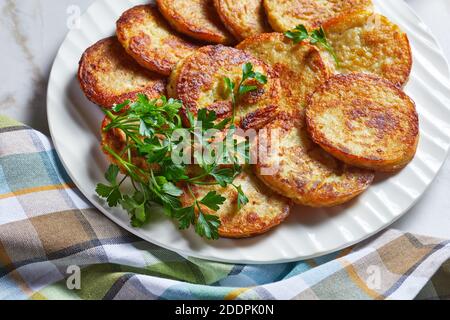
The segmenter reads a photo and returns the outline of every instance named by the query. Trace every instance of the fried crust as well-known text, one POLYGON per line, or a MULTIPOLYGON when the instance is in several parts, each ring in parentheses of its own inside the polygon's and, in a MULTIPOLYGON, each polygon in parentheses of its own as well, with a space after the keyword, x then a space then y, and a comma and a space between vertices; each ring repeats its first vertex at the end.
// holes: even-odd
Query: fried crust
POLYGON ((141 5, 132 8, 123 13, 117 23, 117 37, 129 55, 133 57, 140 65, 150 70, 168 77, 178 61, 194 52, 199 46, 188 41, 171 29, 159 12, 157 8, 151 5, 141 5))
POLYGON ((177 31, 198 40, 210 43, 229 45, 233 44, 235 40, 222 23, 213 5, 213 0, 156 0, 159 9, 162 14, 177 31))
POLYGON ((306 28, 310 30, 317 28, 326 21, 330 19, 354 10, 359 10, 364 9, 372 11, 373 5, 371 0, 330 0, 326 1, 310 0, 264 0, 264 5, 268 18, 270 24, 275 31, 284 32, 292 29, 301 24, 305 25, 306 28))
POLYGON ((127 54, 115 36, 101 40, 86 50, 81 58, 79 66, 78 77, 81 87, 87 98, 94 103, 105 108, 110 108, 127 100, 135 100, 138 94, 145 94, 150 98, 155 98, 165 94, 165 90, 166 80, 160 76, 144 69, 138 64, 127 54))
POLYGON ((336 69, 337 73, 344 73, 359 72, 375 74, 388 80, 399 86, 403 86, 408 82, 412 67, 412 53, 407 34, 401 30, 398 26, 389 21, 386 17, 366 11, 356 11, 327 21, 323 26, 325 30, 327 37, 337 56, 339 63, 336 69))
MULTIPOLYGON (((218 186, 190 186, 195 196, 200 199, 206 195, 209 191, 215 191, 227 200, 225 202, 216 213, 203 205, 202 209, 205 213, 218 216, 221 221, 221 225, 219 229, 219 236, 229 238, 246 238, 262 234, 270 230, 278 225, 286 219, 290 212, 291 208, 291 201, 276 194, 261 183, 252 172, 244 171, 235 179, 234 184, 241 187, 249 200, 249 202, 238 211, 237 200, 238 194, 236 190, 232 185, 225 188, 218 186)), ((188 190, 184 187, 184 193, 180 199, 183 207, 193 206, 193 200, 188 190)))
POLYGON ((260 72, 268 77, 268 83, 264 85, 258 83, 254 80, 250 80, 245 84, 258 86, 257 90, 246 94, 237 102, 236 124, 240 125, 245 124, 244 129, 249 129, 261 124, 260 120, 264 119, 278 111, 280 98, 280 83, 278 78, 266 63, 241 50, 220 45, 202 47, 192 55, 181 61, 174 70, 170 78, 168 88, 169 96, 183 101, 182 114, 186 121, 187 110, 196 115, 200 109, 206 108, 215 111, 220 120, 230 117, 232 113, 232 102, 223 78, 228 77, 236 83, 242 79, 242 66, 246 63, 252 63, 255 71, 260 72))
POLYGON ((374 174, 369 171, 351 167, 337 160, 311 141, 306 130, 304 121, 286 114, 281 114, 267 126, 267 135, 259 135, 259 146, 266 146, 270 152, 258 154, 258 163, 255 167, 256 174, 266 185, 276 192, 291 199, 298 204, 314 207, 330 207, 340 205, 353 199, 367 189, 374 179, 374 174))
POLYGON ((237 40, 243 40, 249 37, 259 34, 272 31, 267 22, 262 0, 249 0, 245 1, 227 0, 214 0, 214 4, 222 21, 227 28, 234 36, 237 40))
POLYGON ((392 172, 403 168, 412 160, 416 152, 419 139, 419 121, 414 102, 400 89, 388 81, 375 76, 363 74, 351 74, 347 75, 337 75, 331 78, 312 95, 308 104, 306 116, 308 130, 313 140, 334 156, 348 164, 377 171, 392 172))
POLYGON ((331 76, 331 72, 317 48, 305 42, 296 44, 281 33, 265 33, 247 39, 240 43, 237 48, 250 53, 270 65, 280 80, 282 93, 279 105, 283 107, 283 111, 303 114, 306 106, 308 96, 313 93, 315 89, 331 76))

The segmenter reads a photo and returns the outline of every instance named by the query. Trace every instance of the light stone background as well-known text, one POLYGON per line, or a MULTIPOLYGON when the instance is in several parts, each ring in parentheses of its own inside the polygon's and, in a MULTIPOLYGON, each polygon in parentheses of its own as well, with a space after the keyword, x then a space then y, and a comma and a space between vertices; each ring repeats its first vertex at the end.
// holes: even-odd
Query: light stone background
MULTIPOLYGON (((48 130, 46 114, 46 88, 52 62, 60 45, 68 31, 67 23, 69 15, 68 8, 73 5, 78 6, 83 13, 94 0, 0 0, 0 113, 4 114, 23 122, 47 134, 48 130)), ((393 227, 406 231, 450 239, 450 161, 447 161, 439 176, 419 203, 393 227)), ((431 29, 439 41, 449 61, 450 59, 450 0, 406 0, 431 29)))

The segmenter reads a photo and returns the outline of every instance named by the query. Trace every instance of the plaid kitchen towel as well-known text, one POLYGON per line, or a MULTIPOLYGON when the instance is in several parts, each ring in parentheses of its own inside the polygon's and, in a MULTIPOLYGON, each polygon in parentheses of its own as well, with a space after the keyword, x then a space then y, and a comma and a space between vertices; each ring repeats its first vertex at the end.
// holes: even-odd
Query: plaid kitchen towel
POLYGON ((0 299, 414 299, 441 299, 450 297, 450 242, 390 230, 362 244, 339 253, 312 260, 285 264, 253 266, 224 264, 183 257, 177 254, 142 241, 117 226, 92 207, 74 186, 62 167, 49 139, 43 135, 19 123, 0 117, 0 299))

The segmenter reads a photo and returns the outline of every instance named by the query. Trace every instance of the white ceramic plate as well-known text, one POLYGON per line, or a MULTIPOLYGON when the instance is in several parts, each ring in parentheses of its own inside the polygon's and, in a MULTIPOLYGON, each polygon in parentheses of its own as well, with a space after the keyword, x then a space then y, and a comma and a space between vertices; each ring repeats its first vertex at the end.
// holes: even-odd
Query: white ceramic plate
POLYGON ((148 1, 132 0, 97 0, 81 18, 81 28, 70 32, 61 47, 53 66, 48 89, 48 118, 52 137, 61 160, 73 180, 86 197, 101 211, 113 221, 143 239, 186 256, 190 256, 225 262, 250 263, 277 263, 305 259, 327 254, 354 244, 387 227, 410 209, 418 200, 435 177, 446 158, 450 143, 450 90, 448 66, 441 50, 428 29, 402 0, 376 0, 377 11, 387 16, 408 33, 413 48, 414 64, 412 75, 406 91, 415 100, 420 116, 421 138, 416 158, 408 167, 395 176, 378 177, 376 183, 363 195, 349 204, 338 208, 314 210, 306 208, 297 208, 286 222, 271 232, 255 238, 242 240, 222 239, 214 242, 204 241, 191 231, 180 232, 172 222, 159 215, 144 229, 133 229, 125 212, 118 209, 109 209, 95 194, 95 185, 103 179, 103 174, 108 164, 99 147, 99 128, 103 117, 99 108, 89 102, 80 90, 76 75, 79 59, 84 50, 98 40, 113 34, 116 20, 125 9, 148 1))

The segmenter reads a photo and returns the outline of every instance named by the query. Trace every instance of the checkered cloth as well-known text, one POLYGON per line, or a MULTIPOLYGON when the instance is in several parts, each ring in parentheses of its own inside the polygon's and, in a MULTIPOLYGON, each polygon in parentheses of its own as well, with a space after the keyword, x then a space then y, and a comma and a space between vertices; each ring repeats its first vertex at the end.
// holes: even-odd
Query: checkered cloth
POLYGON ((117 226, 92 207, 75 187, 61 165, 47 137, 19 123, 0 117, 0 299, 414 299, 441 299, 450 297, 450 242, 393 231, 388 231, 360 245, 339 253, 316 259, 292 263, 260 266, 223 264, 182 257, 177 254, 142 241, 117 226))

